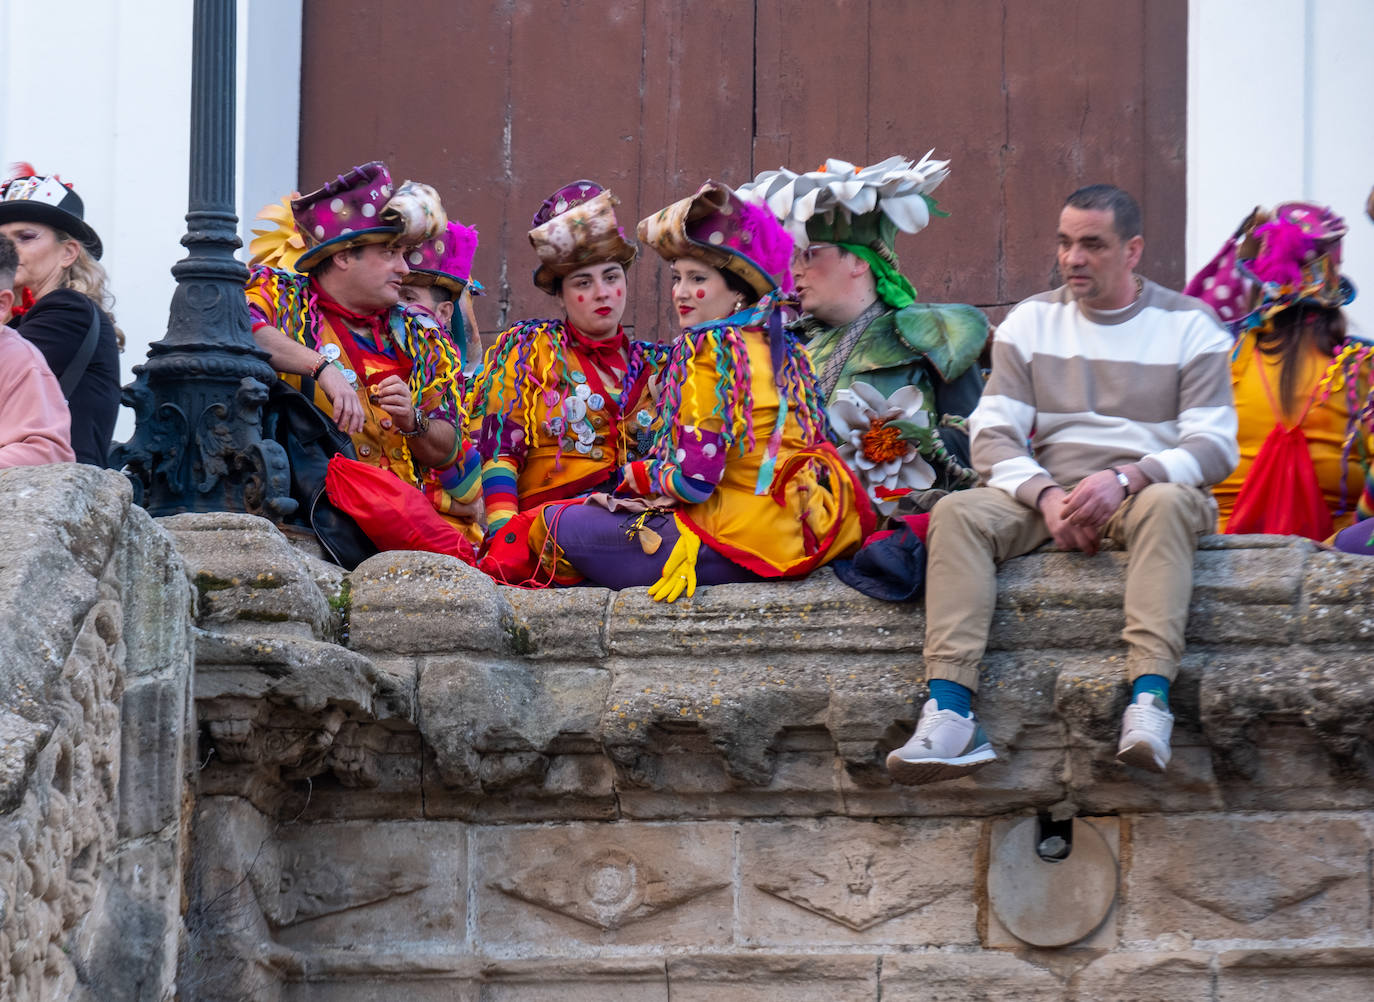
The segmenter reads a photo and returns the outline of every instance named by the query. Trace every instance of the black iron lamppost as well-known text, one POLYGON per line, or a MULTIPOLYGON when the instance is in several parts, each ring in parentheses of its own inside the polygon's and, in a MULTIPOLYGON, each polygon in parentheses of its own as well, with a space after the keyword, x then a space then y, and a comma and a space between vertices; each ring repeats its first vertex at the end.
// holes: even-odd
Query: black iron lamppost
POLYGON ((297 506, 289 496, 289 472, 285 451, 275 442, 262 440, 261 408, 276 375, 252 337, 243 289, 247 268, 232 255, 239 246, 234 198, 236 0, 196 0, 194 10, 188 231, 181 241, 189 253, 171 269, 177 280, 166 337, 150 346, 147 362, 134 368, 135 381, 123 389, 122 401, 136 412, 133 439, 111 451, 110 466, 124 469, 134 486, 135 501, 157 516, 186 512, 233 511, 258 514, 279 520, 297 506))

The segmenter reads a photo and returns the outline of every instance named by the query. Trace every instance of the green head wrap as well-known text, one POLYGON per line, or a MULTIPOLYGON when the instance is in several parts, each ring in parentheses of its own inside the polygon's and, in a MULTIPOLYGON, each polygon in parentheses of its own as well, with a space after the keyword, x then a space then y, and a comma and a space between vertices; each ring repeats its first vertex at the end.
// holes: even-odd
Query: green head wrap
POLYGON ((875 281, 877 295, 883 302, 897 309, 902 309, 916 302, 916 291, 909 281, 888 262, 881 257, 870 247, 857 244, 840 242, 837 246, 859 257, 870 265, 875 281))

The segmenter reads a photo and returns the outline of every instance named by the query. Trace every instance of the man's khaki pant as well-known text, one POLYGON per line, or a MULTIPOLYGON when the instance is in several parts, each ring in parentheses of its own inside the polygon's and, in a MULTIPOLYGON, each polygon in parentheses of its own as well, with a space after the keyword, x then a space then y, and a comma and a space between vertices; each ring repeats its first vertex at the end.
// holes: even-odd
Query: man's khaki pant
MULTIPOLYGON (((975 691, 996 601, 996 568, 1002 561, 1028 553, 1052 538, 1041 515, 999 489, 977 488, 947 495, 933 508, 928 541, 925 656, 927 679, 948 679, 975 691)), ((1192 590, 1194 557, 1198 538, 1215 526, 1216 510, 1211 495, 1202 489, 1170 483, 1150 484, 1120 505, 1105 527, 1104 534, 1129 552, 1124 604, 1126 625, 1122 635, 1128 646, 1127 669, 1131 680, 1143 674, 1158 674, 1172 681, 1184 648, 1184 633, 1192 590)))

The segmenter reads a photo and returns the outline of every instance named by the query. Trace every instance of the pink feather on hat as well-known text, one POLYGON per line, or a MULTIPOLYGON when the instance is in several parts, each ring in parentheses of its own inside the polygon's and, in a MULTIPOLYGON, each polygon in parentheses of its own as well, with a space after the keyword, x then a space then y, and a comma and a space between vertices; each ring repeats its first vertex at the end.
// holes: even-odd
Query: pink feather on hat
POLYGON ((1258 227, 1253 234, 1261 240, 1261 250, 1250 266, 1252 272, 1261 282, 1275 282, 1285 286, 1295 286, 1302 282, 1304 264, 1314 256, 1316 239, 1296 224, 1283 220, 1274 220, 1258 227))
POLYGON ((794 289, 790 265, 796 243, 770 210, 735 191, 739 199, 736 212, 739 230, 748 236, 741 244, 739 249, 764 269, 777 283, 782 292, 789 293, 794 289))

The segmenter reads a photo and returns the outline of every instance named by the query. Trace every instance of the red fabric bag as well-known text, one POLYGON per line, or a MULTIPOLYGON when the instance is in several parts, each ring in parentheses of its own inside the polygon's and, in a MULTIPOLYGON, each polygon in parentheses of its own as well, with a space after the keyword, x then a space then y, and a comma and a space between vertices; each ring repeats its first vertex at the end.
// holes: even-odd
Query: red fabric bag
POLYGON ((477 561, 471 543, 435 510, 422 492, 385 470, 336 454, 328 463, 325 482, 326 493, 333 504, 351 516, 381 550, 416 550, 449 554, 471 565, 477 561))
POLYGON ((528 589, 539 589, 576 584, 584 580, 562 561, 556 546, 557 510, 582 504, 585 500, 581 497, 542 503, 520 512, 487 538, 477 567, 500 583, 528 589), (541 524, 546 512, 551 514, 548 532, 544 532, 541 524), (551 566, 556 555, 561 572, 551 566), (547 557, 547 561, 541 560, 541 554, 547 557))
POLYGON ((1300 425, 1288 428, 1277 422, 1264 442, 1240 490, 1224 531, 1231 534, 1252 533, 1296 535, 1319 541, 1325 540, 1333 533, 1333 520, 1318 483, 1305 436, 1300 425))
POLYGON ((529 535, 533 520, 540 514, 537 506, 518 513, 488 537, 484 545, 482 556, 478 568, 501 584, 522 585, 533 580, 539 562, 529 546, 529 535))
POLYGON ((1302 425, 1311 406, 1311 399, 1296 424, 1286 428, 1280 418, 1257 351, 1254 364, 1260 365, 1260 375, 1276 418, 1275 424, 1263 443, 1238 493, 1232 513, 1224 529, 1227 534, 1253 533, 1302 536, 1319 541, 1327 539, 1334 531, 1333 520, 1317 478, 1302 425))

